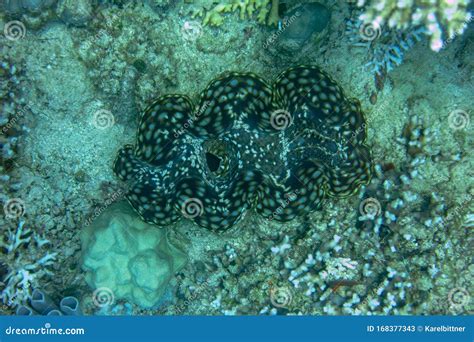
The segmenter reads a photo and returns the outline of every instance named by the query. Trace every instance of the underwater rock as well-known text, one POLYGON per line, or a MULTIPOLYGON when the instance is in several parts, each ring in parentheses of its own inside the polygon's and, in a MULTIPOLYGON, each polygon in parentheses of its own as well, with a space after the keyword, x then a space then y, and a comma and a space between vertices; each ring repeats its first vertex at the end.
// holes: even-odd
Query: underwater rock
POLYGON ((165 229, 159 229, 155 226, 143 223, 126 202, 121 202, 111 205, 89 226, 85 228, 81 236, 83 249, 83 267, 86 272, 86 282, 95 290, 93 296, 98 306, 103 306, 101 295, 103 291, 110 294, 110 298, 123 299, 145 308, 150 308, 157 304, 164 292, 172 276, 186 264, 186 255, 168 242, 165 229))
POLYGON ((352 193, 370 180, 371 168, 370 154, 365 142, 365 123, 358 100, 346 98, 338 84, 316 66, 301 66, 285 70, 271 87, 255 74, 232 72, 212 81, 202 94, 198 105, 194 106, 188 97, 179 95, 166 95, 154 102, 145 112, 140 121, 136 146, 127 145, 120 150, 114 164, 114 172, 123 181, 127 182, 131 189, 126 197, 144 221, 162 226, 169 225, 183 216, 206 228, 217 231, 232 227, 249 207, 255 206, 258 213, 270 220, 285 222, 320 208, 327 195, 343 197, 352 193))
POLYGON ((289 52, 294 52, 300 50, 309 39, 315 34, 322 35, 318 38, 321 39, 330 20, 331 14, 330 10, 320 3, 307 3, 293 9, 285 15, 286 20, 284 20, 282 26, 274 35, 278 36, 277 45, 277 49, 289 52))

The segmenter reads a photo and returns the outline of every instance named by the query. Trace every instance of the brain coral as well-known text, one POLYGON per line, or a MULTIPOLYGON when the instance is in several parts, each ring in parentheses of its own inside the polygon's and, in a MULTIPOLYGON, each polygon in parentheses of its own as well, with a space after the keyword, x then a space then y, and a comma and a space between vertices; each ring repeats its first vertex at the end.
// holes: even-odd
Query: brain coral
POLYGON ((115 174, 131 187, 126 197, 144 221, 168 226, 182 216, 193 219, 199 225, 214 230, 224 230, 235 224, 250 206, 266 218, 284 222, 319 208, 326 195, 345 196, 354 192, 359 186, 369 181, 372 167, 369 150, 365 145, 365 125, 358 101, 346 98, 341 89, 328 75, 315 66, 299 66, 283 72, 271 87, 262 79, 253 74, 231 72, 211 82, 201 95, 199 105, 195 107, 189 98, 181 95, 169 95, 161 97, 146 110, 140 122, 135 147, 128 145, 119 151, 114 166, 115 174))
POLYGON ((122 202, 112 205, 102 215, 83 231, 82 237, 83 251, 83 267, 86 271, 86 280, 93 289, 108 288, 116 299, 124 299, 147 309, 156 305, 164 292, 172 276, 183 267, 186 261, 186 256, 179 250, 168 242, 165 229, 159 229, 140 220, 126 202, 122 202))

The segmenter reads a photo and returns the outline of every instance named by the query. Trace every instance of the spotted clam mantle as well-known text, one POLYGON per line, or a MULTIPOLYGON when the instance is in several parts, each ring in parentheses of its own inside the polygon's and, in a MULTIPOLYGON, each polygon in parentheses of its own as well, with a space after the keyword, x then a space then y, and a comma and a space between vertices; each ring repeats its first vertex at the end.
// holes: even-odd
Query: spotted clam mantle
POLYGON ((120 150, 114 164, 114 171, 119 178, 128 183, 131 189, 126 197, 144 221, 163 226, 171 224, 183 216, 193 219, 198 225, 217 231, 222 231, 234 225, 251 206, 264 217, 281 221, 287 221, 321 207, 323 199, 327 196, 345 196, 351 194, 361 185, 369 182, 372 169, 369 150, 364 143, 366 136, 364 119, 358 101, 346 98, 341 88, 325 73, 315 66, 298 66, 287 70, 278 77, 272 87, 255 74, 232 72, 212 81, 200 96, 198 106, 194 105, 188 97, 180 95, 169 95, 161 97, 147 108, 140 122, 135 146, 127 145, 120 150))

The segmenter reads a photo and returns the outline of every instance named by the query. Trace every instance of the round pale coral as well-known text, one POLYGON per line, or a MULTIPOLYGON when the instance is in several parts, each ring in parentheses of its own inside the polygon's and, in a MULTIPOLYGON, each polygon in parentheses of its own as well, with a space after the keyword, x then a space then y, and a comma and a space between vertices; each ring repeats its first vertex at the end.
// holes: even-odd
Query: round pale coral
POLYGON ((146 308, 154 307, 158 303, 174 273, 184 266, 186 258, 182 252, 168 242, 165 229, 148 224, 139 219, 127 203, 122 202, 111 206, 102 213, 90 226, 86 227, 82 235, 83 249, 83 267, 86 271, 86 280, 93 289, 106 289, 113 299, 123 299, 146 308))

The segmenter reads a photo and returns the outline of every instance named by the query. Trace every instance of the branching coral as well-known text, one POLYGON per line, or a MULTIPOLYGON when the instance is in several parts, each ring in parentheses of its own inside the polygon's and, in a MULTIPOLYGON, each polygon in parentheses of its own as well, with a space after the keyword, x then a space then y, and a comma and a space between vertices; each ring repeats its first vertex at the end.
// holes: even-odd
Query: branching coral
POLYGON ((221 3, 216 4, 211 2, 211 4, 195 10, 193 14, 194 17, 203 17, 203 25, 220 26, 224 20, 223 14, 231 12, 239 11, 240 15, 240 19, 251 18, 255 15, 260 24, 276 25, 279 19, 278 14, 278 8, 279 0, 233 0, 231 1, 224 1, 221 3))
POLYGON ((443 46, 443 32, 445 32, 445 40, 453 37, 462 33, 472 19, 472 15, 466 10, 471 0, 443 0, 439 1, 427 0, 358 0, 358 7, 365 6, 365 12, 360 18, 366 22, 371 22, 380 27, 386 23, 391 27, 407 29, 408 27, 422 25, 427 29, 427 34, 431 36, 431 49, 438 52, 443 46))
POLYGON ((350 19, 346 25, 346 32, 352 46, 367 49, 366 54, 370 60, 364 66, 365 69, 377 76, 384 76, 384 75, 403 63, 406 53, 411 50, 414 45, 423 39, 423 34, 427 30, 423 27, 419 26, 403 30, 390 29, 385 26, 377 31, 373 26, 374 30, 370 36, 368 31, 370 28, 366 26, 363 21, 356 19, 350 19))
POLYGON ((26 225, 24 221, 20 221, 16 229, 10 229, 6 230, 6 235, 0 242, 0 246, 5 252, 1 262, 4 269, 6 269, 6 275, 1 279, 3 288, 0 294, 0 298, 4 304, 13 307, 23 304, 31 297, 33 288, 37 287, 40 279, 45 275, 52 274, 48 267, 52 266, 55 260, 57 253, 46 252, 40 259, 34 259, 34 256, 40 253, 42 246, 49 243, 49 241, 26 225), (25 253, 20 249, 28 248, 30 253, 25 253))

